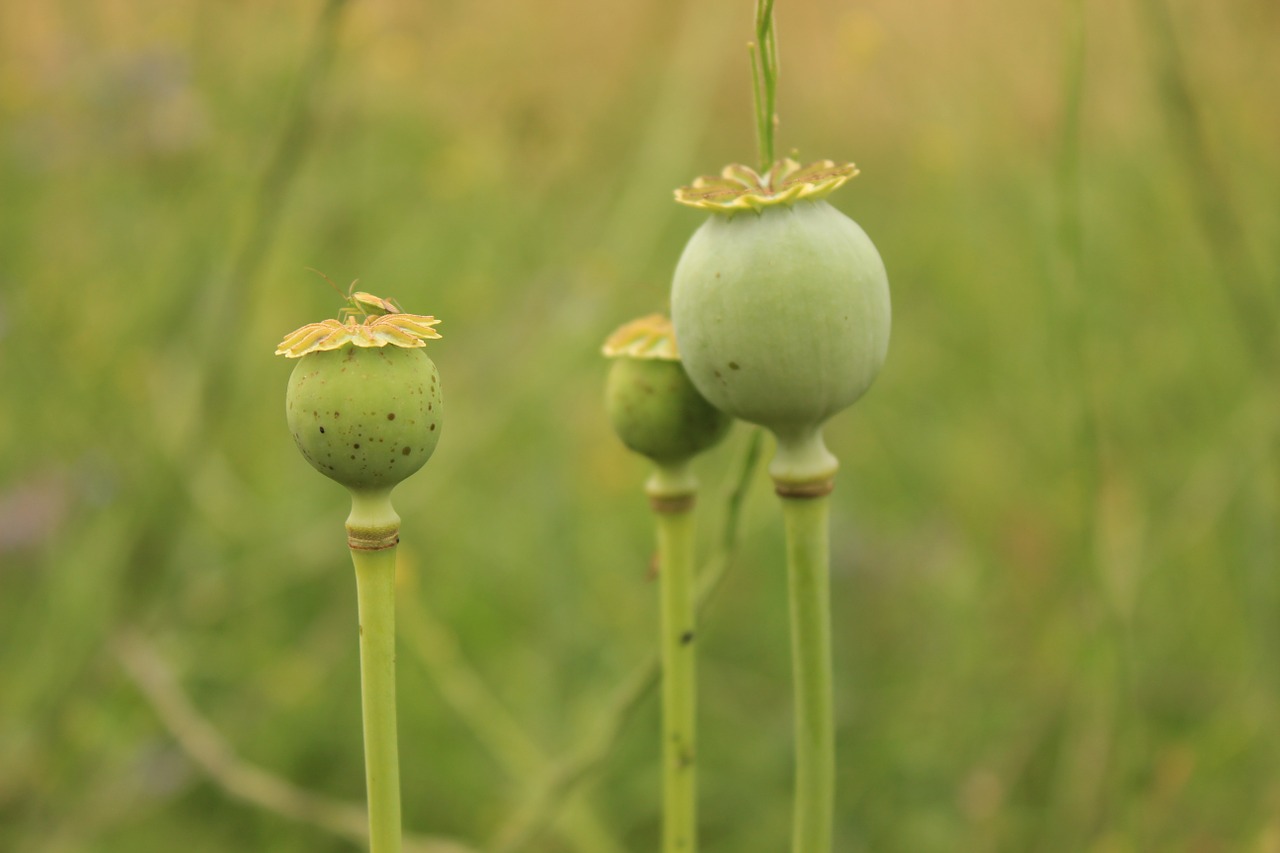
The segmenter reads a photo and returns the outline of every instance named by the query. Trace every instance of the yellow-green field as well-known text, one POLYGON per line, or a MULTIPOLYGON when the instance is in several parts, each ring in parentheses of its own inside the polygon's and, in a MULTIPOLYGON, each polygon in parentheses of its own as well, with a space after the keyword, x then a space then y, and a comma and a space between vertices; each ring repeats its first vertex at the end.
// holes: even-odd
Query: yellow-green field
MULTIPOLYGON (((657 701, 626 686, 656 648, 651 519, 640 487, 648 466, 619 446, 602 413, 603 337, 627 318, 665 308, 672 268, 702 215, 672 203, 673 187, 756 154, 747 55, 751 2, 292 0, 56 0, 0 4, 0 850, 16 853, 313 853, 357 850, 364 792, 354 586, 342 528, 348 498, 297 454, 283 418, 289 363, 271 354, 283 333, 342 307, 309 266, 443 320, 429 351, 441 371, 447 413, 436 457, 396 494, 404 521, 399 676, 405 822, 419 853, 615 853, 658 849, 657 701)), ((838 739, 837 853, 1280 851, 1280 9, 1274 0, 779 2, 781 150, 857 162, 864 173, 832 199, 877 242, 893 286, 894 328, 888 363, 871 394, 827 429, 842 466, 832 512, 838 739)), ((702 853, 780 853, 789 843, 791 696, 781 525, 767 475, 757 470, 743 510, 739 554, 704 618, 700 663, 702 853)), ((742 425, 700 468, 702 551, 712 558, 749 430, 742 425)))

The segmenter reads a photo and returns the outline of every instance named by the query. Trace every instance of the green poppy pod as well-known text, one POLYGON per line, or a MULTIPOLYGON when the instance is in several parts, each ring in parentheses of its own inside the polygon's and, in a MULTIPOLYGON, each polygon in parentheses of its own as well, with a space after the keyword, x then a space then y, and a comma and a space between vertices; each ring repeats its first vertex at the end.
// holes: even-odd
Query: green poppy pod
POLYGON ((393 487, 421 468, 433 453, 440 437, 442 406, 438 370, 422 349, 348 347, 340 350, 310 353, 299 361, 290 378, 286 399, 287 419, 294 441, 306 460, 318 471, 350 489, 374 490, 393 487))
POLYGON ((439 375, 435 365, 422 348, 427 338, 437 338, 434 318, 408 314, 366 315, 364 322, 331 320, 301 328, 284 339, 276 353, 300 359, 290 378, 286 395, 286 412, 289 428, 302 455, 317 471, 356 492, 387 491, 421 468, 434 452, 440 436, 443 410, 439 375))
POLYGON ((606 384, 605 404, 610 423, 625 446, 660 465, 672 466, 681 464, 718 443, 726 435, 732 420, 706 401, 690 381, 682 366, 668 319, 659 315, 652 315, 623 325, 607 340, 603 351, 612 361, 606 384))
POLYGON ((673 322, 686 369, 694 385, 713 405, 733 416, 768 428, 780 441, 775 476, 797 480, 834 474, 835 462, 821 445, 820 430, 824 422, 862 397, 877 376, 887 353, 891 311, 886 271, 876 248, 858 225, 823 199, 856 174, 856 168, 824 162, 802 169, 793 161, 782 161, 763 177, 746 167, 731 166, 717 179, 704 178, 677 193, 677 200, 713 214, 690 239, 677 266, 672 287, 673 322))

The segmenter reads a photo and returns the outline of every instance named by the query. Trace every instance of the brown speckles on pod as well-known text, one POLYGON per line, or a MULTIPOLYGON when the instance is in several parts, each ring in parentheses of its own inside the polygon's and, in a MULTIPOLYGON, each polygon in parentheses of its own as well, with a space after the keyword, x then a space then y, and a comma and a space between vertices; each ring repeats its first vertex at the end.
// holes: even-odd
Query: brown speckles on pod
POLYGON ((421 348, 351 348, 342 350, 312 352, 300 358, 290 380, 286 413, 298 448, 313 466, 333 479, 352 488, 381 488, 395 485, 421 467, 433 453, 438 440, 442 408, 436 368, 421 348), (301 428, 305 411, 306 429, 301 428))

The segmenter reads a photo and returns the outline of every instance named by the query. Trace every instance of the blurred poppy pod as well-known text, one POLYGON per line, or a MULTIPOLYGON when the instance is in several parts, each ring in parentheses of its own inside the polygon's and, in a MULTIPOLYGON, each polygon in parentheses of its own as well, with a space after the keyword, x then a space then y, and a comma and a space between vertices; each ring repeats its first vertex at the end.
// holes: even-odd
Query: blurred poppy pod
POLYGON ((606 342, 602 352, 613 360, 606 384, 605 403, 610 422, 625 446, 661 465, 675 465, 688 460, 719 442, 727 433, 732 420, 707 402, 690 381, 682 366, 669 319, 659 315, 652 315, 628 323, 616 330, 606 342))

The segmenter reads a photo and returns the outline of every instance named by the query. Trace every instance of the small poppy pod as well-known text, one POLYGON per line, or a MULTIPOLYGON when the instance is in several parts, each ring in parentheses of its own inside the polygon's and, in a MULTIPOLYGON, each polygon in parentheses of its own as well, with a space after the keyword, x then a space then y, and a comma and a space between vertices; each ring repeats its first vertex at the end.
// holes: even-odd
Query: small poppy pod
POLYGON ((675 194, 679 202, 712 212, 710 217, 690 239, 675 270, 672 293, 674 327, 686 368, 693 383, 712 404, 735 417, 764 426, 782 438, 812 434, 833 415, 856 401, 869 388, 885 360, 890 330, 890 302, 886 272, 878 252, 862 228, 823 199, 858 173, 855 167, 827 161, 803 168, 789 160, 780 162, 763 177, 744 166, 728 166, 719 178, 702 178, 675 194))
POLYGON ((354 491, 388 490, 419 470, 432 455, 439 440, 443 412, 439 373, 423 349, 425 339, 441 337, 431 327, 438 322, 434 318, 405 314, 367 316, 364 322, 331 320, 298 329, 282 342, 276 353, 300 359, 289 380, 286 396, 286 416, 294 440, 306 460, 319 472, 354 491))
POLYGON ((678 465, 715 445, 727 435, 731 419, 711 405, 699 394, 682 367, 669 320, 657 314, 627 323, 612 334, 602 350, 612 361, 606 384, 605 399, 606 412, 615 431, 625 446, 661 465, 678 465))

